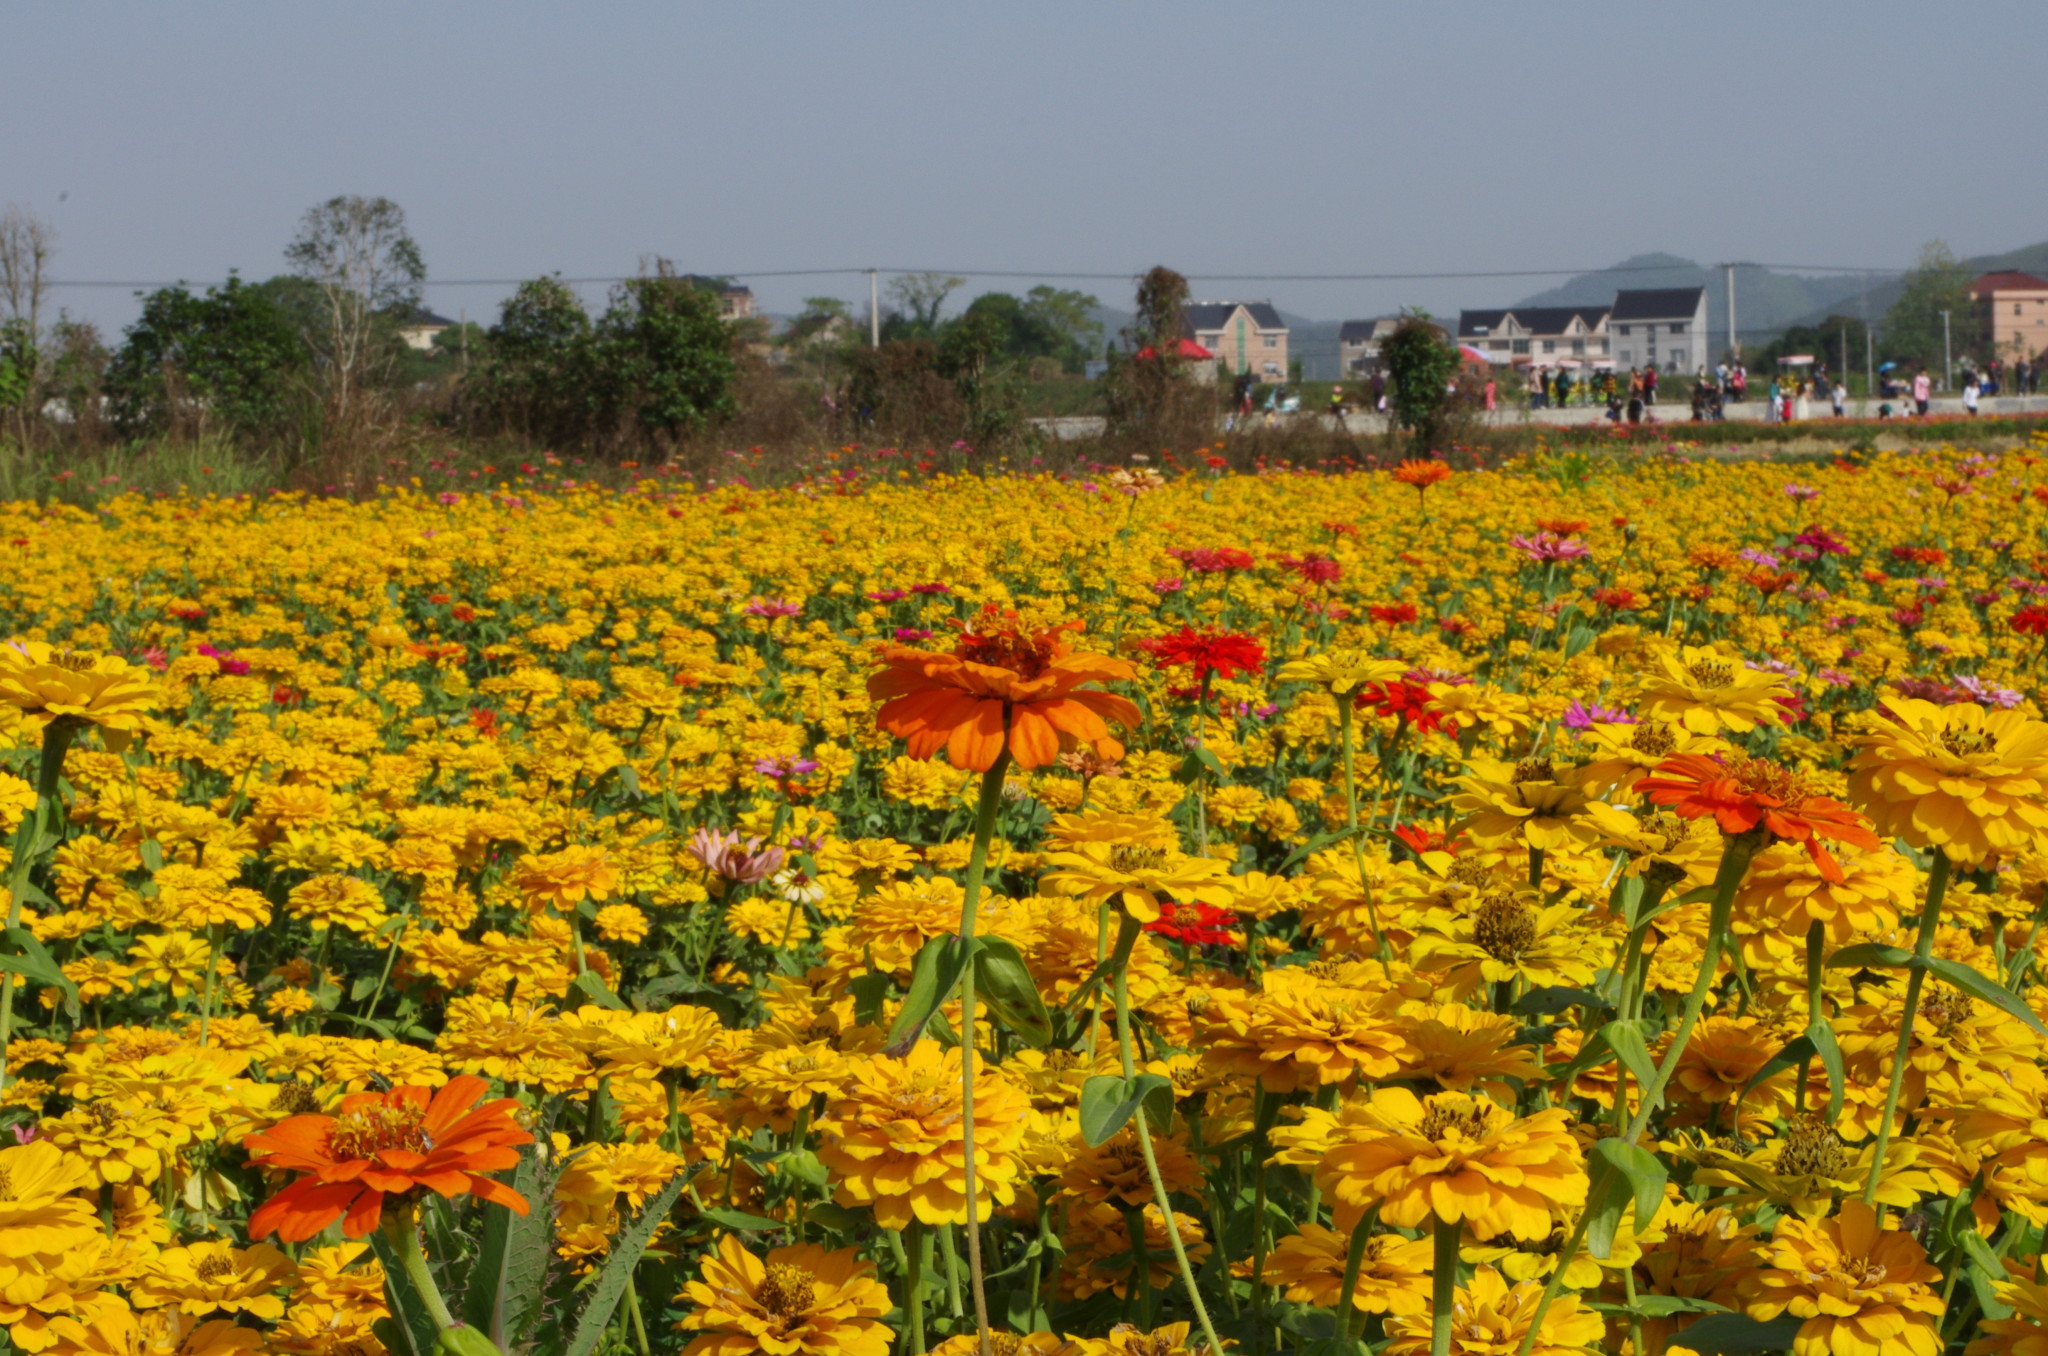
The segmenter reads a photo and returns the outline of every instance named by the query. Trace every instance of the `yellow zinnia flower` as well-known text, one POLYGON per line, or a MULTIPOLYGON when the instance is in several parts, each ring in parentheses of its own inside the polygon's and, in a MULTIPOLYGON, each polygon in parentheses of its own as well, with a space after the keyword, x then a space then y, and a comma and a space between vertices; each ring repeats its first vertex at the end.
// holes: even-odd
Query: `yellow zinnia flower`
POLYGON ((1854 1199, 1845 1202, 1838 1218, 1813 1223, 1790 1215, 1778 1220, 1770 1242, 1759 1249, 1766 1265, 1748 1275, 1739 1286, 1747 1315, 1766 1322, 1788 1313, 1803 1320, 1792 1345, 1795 1356, 1936 1356, 1943 1344, 1937 1325, 1945 1307, 1932 1286, 1943 1278, 1940 1269, 1927 1264, 1924 1250, 1912 1234, 1898 1229, 1880 1229, 1874 1208, 1854 1199))
POLYGON ((1072 850, 1047 854, 1046 861, 1056 869, 1044 876, 1042 887, 1095 904, 1116 901, 1130 916, 1141 922, 1155 922, 1162 913, 1161 898, 1187 903, 1202 903, 1221 908, 1229 908, 1233 895, 1226 881, 1224 864, 1214 859, 1151 847, 1092 841, 1078 843, 1072 850))
POLYGON ((1873 733, 1860 739, 1850 778, 1850 794, 1879 830, 1921 848, 1939 848, 1957 863, 1981 863, 1992 857, 2039 849, 2048 842, 2048 724, 2012 711, 1990 711, 1971 703, 1943 706, 1917 699, 1895 699, 1888 705, 1895 718, 1871 717, 1873 733))
MULTIPOLYGON (((1518 1352, 1535 1319, 1544 1286, 1541 1281, 1529 1280, 1513 1286, 1493 1267, 1479 1267, 1468 1286, 1459 1287, 1455 1293, 1449 1350, 1455 1356, 1494 1356, 1518 1352)), ((1576 1294, 1559 1294, 1544 1313, 1527 1356, 1580 1356, 1583 1352, 1597 1350, 1606 1326, 1600 1314, 1582 1307, 1576 1294)), ((1389 1319, 1386 1327, 1391 1339, 1384 1356, 1419 1356, 1432 1350, 1432 1315, 1426 1312, 1389 1319)))
POLYGON ((40 730, 59 717, 99 726, 108 749, 124 751, 143 716, 156 702, 149 670, 134 667, 120 657, 57 649, 41 641, 14 640, 0 646, 0 700, 21 709, 28 724, 40 730))
POLYGON ((894 1334, 878 1320, 894 1307, 888 1292, 853 1248, 830 1250, 814 1243, 771 1249, 763 1260, 728 1233, 700 1265, 700 1279, 687 1282, 678 1298, 696 1306, 676 1327, 699 1334, 690 1341, 684 1356, 751 1356, 765 1351, 784 1356, 887 1356, 894 1334))
POLYGON ((1793 696, 1780 676, 1766 670, 1752 669, 1707 647, 1682 646, 1678 654, 1663 653, 1656 657, 1657 671, 1639 678, 1636 685, 1635 696, 1644 715, 1677 724, 1697 735, 1714 735, 1724 730, 1743 735, 1758 727, 1782 725, 1783 711, 1779 699, 1793 696))
POLYGON ((1588 1184, 1579 1147, 1568 1128, 1568 1113, 1555 1107, 1521 1118, 1487 1098, 1449 1092, 1421 1098, 1404 1088, 1390 1087, 1332 1113, 1313 1107, 1304 1114, 1301 1134, 1326 1133, 1330 1147, 1315 1170, 1316 1179, 1340 1203, 1362 1209, 1378 1205, 1382 1221, 1403 1228, 1418 1228, 1433 1218, 1452 1224, 1462 1221, 1482 1241, 1505 1233, 1528 1240, 1548 1236, 1555 1209, 1584 1205, 1588 1184))

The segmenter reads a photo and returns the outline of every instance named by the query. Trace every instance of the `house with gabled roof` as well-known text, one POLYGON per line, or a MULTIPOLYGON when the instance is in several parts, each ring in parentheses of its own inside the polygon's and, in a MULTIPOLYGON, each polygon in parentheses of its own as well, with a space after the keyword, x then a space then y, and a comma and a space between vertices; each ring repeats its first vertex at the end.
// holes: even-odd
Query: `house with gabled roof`
POLYGON ((1285 383, 1288 373, 1288 327, 1270 302, 1195 302, 1184 307, 1184 336, 1216 354, 1220 371, 1229 375, 1251 374, 1258 382, 1270 384, 1285 383))
POLYGON ((1370 376, 1378 368, 1380 343, 1393 332, 1402 318, 1396 315, 1362 320, 1347 320, 1340 324, 1339 339, 1340 373, 1343 378, 1357 378, 1370 376))
POLYGON ((1636 368, 1656 365, 1662 375, 1689 374, 1710 364, 1705 287, 1618 290, 1608 321, 1615 362, 1619 367, 1636 368))
POLYGON ((1608 311, 1604 307, 1530 307, 1462 311, 1458 328, 1458 342, 1485 353, 1495 365, 1556 366, 1568 361, 1587 366, 1609 366, 1608 311))

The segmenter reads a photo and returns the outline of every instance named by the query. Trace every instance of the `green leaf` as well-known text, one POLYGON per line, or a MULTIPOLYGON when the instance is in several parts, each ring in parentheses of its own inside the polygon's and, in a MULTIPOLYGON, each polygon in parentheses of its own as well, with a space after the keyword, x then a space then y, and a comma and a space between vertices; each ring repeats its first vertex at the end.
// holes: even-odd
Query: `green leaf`
POLYGON ((784 1222, 728 1207, 712 1207, 702 1211, 699 1217, 732 1232, 762 1232, 782 1229, 787 1227, 784 1222))
POLYGON ((786 1151, 770 1160, 776 1165, 778 1174, 803 1183, 813 1189, 822 1191, 828 1184, 829 1180, 826 1168, 815 1153, 807 1149, 786 1151))
POLYGON ((1342 830, 1312 836, 1292 852, 1283 862, 1277 874, 1287 874, 1294 867, 1316 853, 1347 840, 1363 830, 1347 828, 1342 830))
POLYGON ((967 958, 975 948, 963 945, 960 938, 951 935, 933 938, 925 944, 914 961, 912 978, 903 1005, 889 1031, 884 1053, 897 1057, 904 1055, 917 1040, 925 1025, 954 991, 967 958))
POLYGON ((1957 1241, 1972 1264, 1966 1272, 1986 1317, 1997 1320, 2010 1317, 2013 1308, 1997 1297, 1993 1284, 2009 1280, 2009 1273, 1996 1253, 1977 1231, 1972 1217, 1967 1210, 1961 1210, 1962 1224, 1957 1241))
POLYGON ((1821 1018, 1808 1028, 1807 1032, 1787 1043, 1756 1072, 1741 1089, 1737 1099, 1737 1108, 1758 1085, 1779 1073, 1818 1058, 1829 1075, 1830 1097, 1826 1120, 1831 1123, 1838 1118, 1843 1104, 1845 1081, 1843 1056, 1833 1032, 1825 1018, 1821 1018))
POLYGON ((1960 990, 1983 1001, 1990 1003, 2023 1022, 2038 1033, 2048 1036, 2048 1028, 2020 997, 2007 990, 1972 967, 1945 958, 1931 957, 1923 962, 1916 959, 1915 963, 1960 990))
POLYGON ((600 1007, 617 1011, 627 1011, 627 1006, 605 983, 602 977, 594 971, 585 970, 572 981, 571 987, 582 994, 591 1002, 600 1007))
POLYGON ((29 929, 22 927, 4 928, 5 940, 17 950, 16 954, 0 954, 0 968, 21 975, 25 981, 43 985, 63 986, 68 983, 55 959, 29 929))
POLYGON ((977 995, 998 1022, 1036 1049, 1044 1049, 1051 1043, 1054 1029, 1035 982, 1017 946, 1002 938, 979 938, 975 958, 977 995))
POLYGON ((420 1294, 405 1270, 403 1258, 379 1228, 370 1232, 368 1238, 384 1271, 388 1307, 393 1315, 389 1334, 380 1330, 379 1335, 397 1356, 434 1356, 438 1349, 438 1327, 420 1294))
POLYGON ((1662 1203, 1667 1170, 1653 1154, 1616 1137, 1596 1140, 1588 1152, 1590 1179, 1588 1195, 1586 1238, 1593 1257, 1601 1259, 1610 1258, 1622 1215, 1633 1202, 1638 1227, 1645 1227, 1662 1203))
POLYGON ((1708 1300, 1692 1297, 1645 1294, 1639 1296, 1635 1304, 1593 1302, 1588 1306, 1602 1313, 1649 1318, 1660 1318, 1689 1313, 1721 1313, 1732 1312, 1725 1306, 1708 1300))
POLYGON ((564 1356, 592 1356, 611 1321, 612 1314, 658 1225, 664 1220, 682 1190, 685 1179, 679 1174, 652 1199, 613 1245, 564 1351, 564 1356))
POLYGON ((1610 1006, 1600 995, 1584 988, 1558 985, 1535 987, 1514 1001, 1510 1008, 1512 1014, 1528 1017, 1554 1016, 1574 1006, 1597 1009, 1610 1006))
POLYGON ((1186 784, 1195 782, 1207 774, 1222 782, 1228 779, 1227 770, 1213 752, 1205 747, 1198 746, 1189 750, 1188 754, 1173 776, 1173 780, 1186 784))
POLYGON ((1605 1063, 1610 1057, 1618 1058, 1634 1077, 1645 1086, 1654 1081, 1656 1070, 1644 1040, 1644 1032, 1655 1025, 1646 1019, 1637 1021, 1616 1020, 1600 1027, 1586 1040, 1579 1053, 1553 1076, 1567 1084, 1581 1073, 1605 1063))
POLYGON ((1135 1114, 1141 1105, 1146 1109, 1149 1122, 1163 1131, 1170 1125, 1173 1106, 1173 1086, 1170 1078, 1155 1074, 1136 1074, 1129 1080, 1113 1075, 1097 1075, 1083 1084, 1079 1105, 1079 1121, 1084 1140, 1092 1147, 1098 1147, 1112 1139, 1135 1114))
POLYGON ((858 1025, 878 1026, 883 1003, 893 983, 890 975, 879 971, 873 971, 851 981, 849 987, 854 997, 855 1020, 858 1025))
POLYGON ((523 1152, 509 1184, 529 1201, 530 1210, 524 1217, 496 1204, 482 1203, 483 1226, 476 1256, 465 1277, 461 1309, 463 1320, 484 1333, 501 1349, 517 1344, 533 1321, 551 1252, 553 1172, 544 1183, 540 1157, 530 1146, 523 1152))
POLYGON ((1804 1320, 1788 1314, 1765 1323, 1742 1314, 1730 1312, 1707 1315, 1685 1329, 1679 1341, 1703 1356, 1748 1356, 1752 1353, 1784 1350, 1791 1346, 1804 1320))
POLYGON ((144 840, 140 848, 141 859, 146 869, 153 873, 160 871, 164 863, 162 849, 158 840, 153 837, 144 840))
POLYGON ((1900 969, 1909 967, 1914 959, 1912 953, 1901 948, 1874 943, 1858 943, 1838 949, 1829 956, 1825 963, 1828 968, 1900 969))

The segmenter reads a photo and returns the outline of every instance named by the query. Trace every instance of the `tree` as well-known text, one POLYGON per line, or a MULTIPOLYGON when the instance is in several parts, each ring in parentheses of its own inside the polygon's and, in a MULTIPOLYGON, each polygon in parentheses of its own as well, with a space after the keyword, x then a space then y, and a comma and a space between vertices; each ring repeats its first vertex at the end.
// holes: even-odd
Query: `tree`
POLYGON ((1025 311, 1040 323, 1062 336, 1066 344, 1060 355, 1064 370, 1077 373, 1082 370, 1088 357, 1103 342, 1103 326, 1096 316, 1100 304, 1094 296, 1075 290, 1064 290, 1041 284, 1032 288, 1025 296, 1025 311))
POLYGON ((591 321, 578 296, 556 276, 525 281, 502 305, 498 322, 488 331, 487 352, 469 389, 470 401, 487 423, 550 442, 581 443, 591 438, 599 411, 591 321))
POLYGON ((951 292, 964 285, 966 278, 927 272, 894 276, 886 288, 890 297, 906 315, 905 324, 915 337, 931 337, 936 335, 944 302, 951 292))
POLYGON ((1432 456, 1440 450, 1449 407, 1449 390, 1460 369, 1459 355, 1443 329, 1432 321, 1426 310, 1404 310, 1401 319, 1380 344, 1380 359, 1388 378, 1388 402, 1396 426, 1412 431, 1416 449, 1432 456))
POLYGON ((702 428, 733 413, 732 388, 737 375, 733 330, 720 316, 716 294, 699 289, 677 275, 669 261, 659 260, 654 273, 615 287, 608 309, 594 330, 596 368, 593 377, 605 414, 618 424, 632 423, 646 440, 702 428))
POLYGON ((181 285, 157 290, 144 298, 141 317, 125 331, 124 342, 107 369, 106 386, 114 422, 125 433, 160 431, 189 416, 247 437, 276 433, 292 412, 292 399, 310 369, 310 354, 301 333, 263 291, 231 274, 225 284, 197 295, 181 285))
POLYGON ((285 256, 295 272, 320 288, 325 304, 325 332, 319 345, 332 422, 345 428, 358 414, 364 392, 380 363, 376 318, 380 312, 410 310, 420 305, 426 271, 420 249, 407 231, 404 210, 388 198, 343 194, 307 210, 285 256))
POLYGON ((1179 352, 1178 342, 1184 337, 1189 290, 1186 278, 1171 269, 1158 265, 1136 280, 1134 320, 1123 332, 1125 352, 1114 353, 1104 386, 1111 428, 1152 449, 1179 444, 1189 446, 1211 435, 1215 411, 1212 391, 1189 379, 1188 364, 1179 352))
POLYGON ((1948 311, 1955 341, 1967 352, 1975 334, 1974 306, 1969 293, 1971 273, 1957 261, 1943 240, 1936 239, 1923 247, 1917 266, 1905 275, 1902 292, 1887 312, 1880 342, 1886 357, 1911 367, 1924 367, 1935 373, 1943 372, 1944 346, 1943 312, 1948 311))
POLYGON ((41 313, 48 285, 47 269, 54 252, 55 228, 33 213, 11 203, 0 217, 0 407, 12 411, 18 440, 26 446, 39 404, 38 394, 43 365, 41 313))

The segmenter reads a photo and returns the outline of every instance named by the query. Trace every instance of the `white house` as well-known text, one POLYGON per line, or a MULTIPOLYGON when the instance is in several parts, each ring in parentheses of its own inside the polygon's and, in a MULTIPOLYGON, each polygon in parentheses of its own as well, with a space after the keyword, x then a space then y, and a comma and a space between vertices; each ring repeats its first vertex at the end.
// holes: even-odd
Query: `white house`
POLYGON ((455 325, 454 321, 422 308, 418 308, 411 312, 398 326, 397 332, 404 343, 413 350, 432 351, 435 339, 439 334, 455 325))
POLYGON ((1609 318, 1609 338, 1616 365, 1627 369, 1656 365, 1661 375, 1688 375, 1709 364, 1711 351, 1707 326, 1706 288, 1687 288, 1618 290, 1609 318))
POLYGON ((1339 333, 1340 373, 1344 379, 1368 376, 1378 367, 1380 344, 1399 324, 1399 316, 1385 316, 1366 320, 1349 320, 1342 322, 1339 333))

